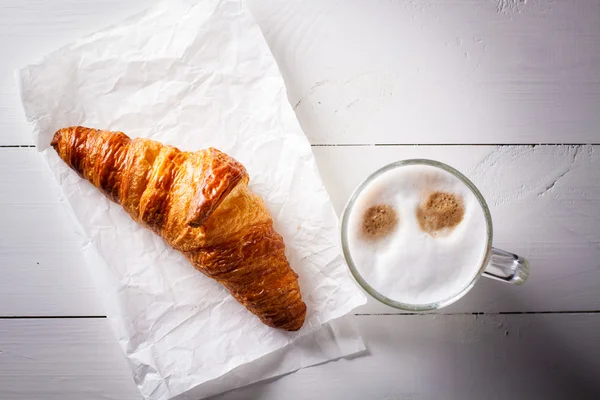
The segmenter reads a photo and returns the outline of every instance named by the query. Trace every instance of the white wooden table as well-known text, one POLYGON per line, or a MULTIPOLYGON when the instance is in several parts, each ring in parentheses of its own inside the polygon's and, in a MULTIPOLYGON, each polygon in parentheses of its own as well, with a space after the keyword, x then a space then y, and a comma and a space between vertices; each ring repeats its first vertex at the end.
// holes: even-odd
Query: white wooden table
MULTIPOLYGON (((487 197, 495 223, 495 245, 528 257, 533 268, 530 280, 522 288, 483 280, 463 300, 437 314, 405 315, 371 300, 356 313, 369 354, 315 367, 217 396, 222 399, 371 399, 375 400, 476 399, 598 399, 600 390, 600 0, 417 0, 274 1, 254 0, 249 2, 287 82, 289 99, 311 143, 336 210, 340 212, 353 187, 377 167, 394 160, 417 157, 440 159, 465 172, 487 197)), ((64 213, 58 191, 35 151, 18 100, 12 71, 79 37, 116 22, 150 4, 148 0, 0 0, 0 399, 140 399, 118 345, 113 338, 78 249, 73 227, 64 213)))

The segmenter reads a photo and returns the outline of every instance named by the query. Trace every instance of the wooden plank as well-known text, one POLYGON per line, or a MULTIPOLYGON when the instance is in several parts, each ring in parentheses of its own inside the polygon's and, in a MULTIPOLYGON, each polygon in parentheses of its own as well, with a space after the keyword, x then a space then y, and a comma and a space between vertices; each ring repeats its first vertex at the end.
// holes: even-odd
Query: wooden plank
MULTIPOLYGON (((472 291, 457 303, 443 310, 447 313, 470 312, 600 310, 600 297, 596 294, 600 281, 600 178, 600 155, 598 146, 468 146, 384 146, 380 147, 317 147, 313 149, 326 187, 338 214, 356 186, 373 171, 386 164, 397 160, 415 158, 431 158, 450 164, 469 176, 486 198, 491 211, 494 225, 494 246, 525 256, 531 261, 531 276, 524 286, 515 286, 482 278, 472 291)), ((374 301, 370 301, 357 312, 366 313, 388 313, 397 311, 374 301)))
POLYGON ((600 143, 600 13, 600 3, 596 0, 555 1, 549 0, 500 0, 346 1, 282 1, 274 2, 251 1, 253 12, 264 33, 286 81, 290 101, 305 132, 313 144, 370 143, 420 144, 471 143, 600 143))
POLYGON ((259 384, 228 393, 215 399, 278 399, 282 398, 305 399, 339 399, 416 400, 505 399, 516 398, 532 400, 543 399, 598 398, 600 394, 597 378, 600 368, 600 316, 595 315, 574 315, 430 316, 366 316, 360 318, 361 331, 369 352, 368 356, 325 364, 321 366, 306 369, 266 384, 259 384))
MULTIPOLYGON (((220 395, 216 399, 316 399, 434 399, 497 399, 598 398, 600 391, 596 378, 600 370, 600 314, 539 314, 534 315, 410 315, 358 317, 361 332, 368 348, 368 354, 301 370, 281 378, 253 385, 220 395)), ((30 320, 0 320, 0 398, 9 400, 32 399, 55 400, 104 399, 140 399, 123 356, 109 331, 106 319, 34 319, 30 320)))
MULTIPOLYGON (((488 199, 495 224, 495 246, 527 256, 532 263, 532 275, 526 285, 519 287, 482 279, 468 296, 442 312, 574 311, 600 310, 600 300, 597 290, 600 284, 600 154, 598 146, 512 146, 504 147, 482 146, 387 146, 339 147, 313 147, 323 179, 338 214, 356 185, 375 169, 389 162, 410 158, 433 158, 453 165, 471 177, 488 199)), ((80 241, 74 225, 63 210, 57 190, 41 159, 32 148, 5 149, 0 149, 0 291, 0 315, 103 315, 102 309, 97 299, 79 251, 80 241)), ((362 313, 388 313, 397 311, 373 301, 356 311, 362 313)))
POLYGON ((61 202, 59 189, 45 163, 33 148, 0 148, 0 316, 31 315, 104 315, 90 278, 81 252, 80 238, 73 223, 61 202))
POLYGON ((121 1, 117 0, 44 0, 15 0, 0 2, 0 51, 2 58, 0 65, 0 145, 32 144, 31 130, 26 122, 17 91, 14 71, 45 56, 45 55, 78 38, 119 22, 128 16, 141 11, 153 3, 152 1, 142 0, 121 1))
MULTIPOLYGON (((253 0, 248 3, 263 31, 286 81, 289 98, 310 141, 317 144, 360 143, 600 143, 600 24, 600 2, 593 0, 558 2, 549 0, 521 1, 512 0, 404 1, 379 0, 375 1, 279 1, 253 0)), ((0 5, 0 50, 4 57, 0 69, 0 144, 31 144, 30 131, 22 115, 12 71, 77 38, 112 24, 152 4, 147 1, 88 0, 76 1, 67 0, 41 1, 8 1, 0 5)))
POLYGON ((111 332, 107 319, 50 319, 0 320, 0 398, 8 400, 27 399, 115 399, 141 399, 124 356, 111 332))

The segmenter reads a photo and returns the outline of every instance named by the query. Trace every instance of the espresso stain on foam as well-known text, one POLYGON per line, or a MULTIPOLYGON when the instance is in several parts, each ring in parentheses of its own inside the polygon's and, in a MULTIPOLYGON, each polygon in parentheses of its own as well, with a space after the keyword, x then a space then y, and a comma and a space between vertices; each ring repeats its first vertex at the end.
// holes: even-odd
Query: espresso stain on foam
POLYGON ((379 205, 371 206, 364 213, 362 221, 362 231, 363 237, 367 240, 373 241, 385 237, 395 229, 398 223, 398 217, 396 211, 389 205, 381 204, 379 205))
POLYGON ((461 198, 451 193, 441 192, 435 192, 430 194, 417 210, 417 218, 421 228, 425 232, 433 236, 447 233, 461 222, 464 216, 464 205, 461 198))

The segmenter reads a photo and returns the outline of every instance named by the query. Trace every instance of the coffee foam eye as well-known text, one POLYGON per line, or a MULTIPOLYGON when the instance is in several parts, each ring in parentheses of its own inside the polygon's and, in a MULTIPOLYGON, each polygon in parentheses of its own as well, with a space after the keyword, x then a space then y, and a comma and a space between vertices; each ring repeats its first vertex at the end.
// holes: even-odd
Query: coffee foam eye
POLYGON ((416 211, 416 215, 420 226, 423 231, 435 237, 439 235, 448 235, 454 227, 458 225, 463 219, 465 210, 463 201, 461 196, 456 194, 437 191, 429 194, 416 211))
POLYGON ((391 206, 387 204, 378 204, 367 208, 363 215, 362 222, 362 235, 365 240, 371 241, 379 239, 391 233, 396 227, 398 223, 398 218, 396 210, 391 206))

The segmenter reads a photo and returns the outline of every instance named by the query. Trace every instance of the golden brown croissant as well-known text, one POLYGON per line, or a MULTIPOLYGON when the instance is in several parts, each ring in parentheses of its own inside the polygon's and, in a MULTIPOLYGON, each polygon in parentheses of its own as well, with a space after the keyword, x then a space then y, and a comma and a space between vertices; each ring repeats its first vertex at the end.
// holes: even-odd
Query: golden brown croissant
POLYGON ((113 201, 122 205, 132 218, 162 237, 170 246, 183 253, 196 269, 224 285, 236 299, 269 326, 292 331, 298 330, 303 324, 307 307, 302 300, 297 275, 290 267, 284 253, 283 238, 273 229, 273 221, 261 198, 248 190, 249 177, 243 165, 215 148, 193 152, 183 152, 176 148, 143 138, 130 139, 125 133, 79 127, 69 127, 56 132, 51 143, 61 158, 81 176, 89 181, 113 201))

